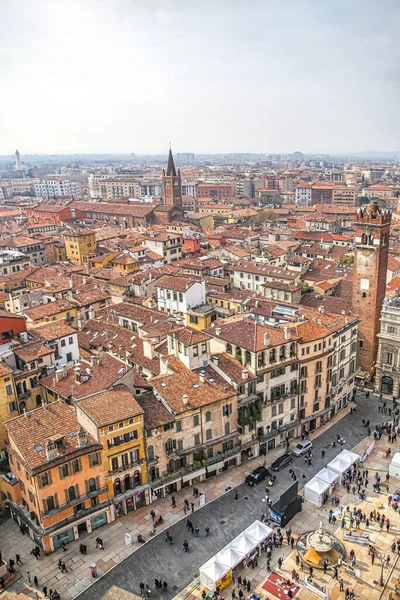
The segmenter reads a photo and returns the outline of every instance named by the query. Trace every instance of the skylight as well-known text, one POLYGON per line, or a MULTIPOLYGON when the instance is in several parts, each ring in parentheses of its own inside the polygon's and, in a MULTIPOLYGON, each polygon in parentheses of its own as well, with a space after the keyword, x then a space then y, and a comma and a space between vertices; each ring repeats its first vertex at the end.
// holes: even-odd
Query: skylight
POLYGON ((38 445, 35 445, 35 449, 39 452, 43 450, 43 448, 40 444, 36 444, 38 445))
POLYGON ((72 438, 76 436, 76 432, 72 431, 67 433, 69 434, 68 435, 72 438))

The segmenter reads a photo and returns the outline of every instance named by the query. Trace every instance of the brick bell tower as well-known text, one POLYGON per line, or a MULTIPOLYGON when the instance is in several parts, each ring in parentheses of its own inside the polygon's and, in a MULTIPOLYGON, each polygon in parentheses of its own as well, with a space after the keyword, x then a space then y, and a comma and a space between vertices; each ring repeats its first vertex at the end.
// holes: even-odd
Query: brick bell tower
POLYGON ((357 364, 364 371, 372 375, 375 373, 375 367, 378 345, 377 335, 380 328, 380 315, 385 294, 391 218, 391 211, 380 208, 377 202, 371 202, 368 206, 364 206, 358 209, 355 224, 355 257, 353 281, 352 304, 353 313, 361 318, 358 331, 357 364))
POLYGON ((182 206, 181 178, 180 169, 176 171, 172 152, 170 147, 169 152, 167 170, 163 169, 162 185, 163 189, 163 203, 167 206, 182 206))

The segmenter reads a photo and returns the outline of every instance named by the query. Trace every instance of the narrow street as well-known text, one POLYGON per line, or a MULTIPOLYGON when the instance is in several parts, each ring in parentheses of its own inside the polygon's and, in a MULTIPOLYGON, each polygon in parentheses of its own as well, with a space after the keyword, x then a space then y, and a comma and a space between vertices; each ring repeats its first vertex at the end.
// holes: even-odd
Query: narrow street
MULTIPOLYGON (((80 600, 102 599, 108 591, 107 599, 118 600, 125 597, 121 590, 140 595, 139 582, 147 583, 152 591, 151 597, 169 600, 197 576, 199 567, 263 513, 264 508, 265 482, 252 489, 243 483, 237 488, 239 497, 236 501, 234 489, 189 516, 194 526, 199 526, 201 535, 197 538, 187 532, 185 519, 168 528, 174 542, 172 546, 166 542, 164 534, 156 537, 140 548, 79 596, 80 600), (168 584, 168 592, 164 593, 154 589, 154 578, 166 580, 168 584), (182 545, 186 538, 189 543, 190 552, 184 553, 182 545), (205 527, 209 527, 211 531, 209 538, 205 537, 205 527)), ((273 502, 292 482, 288 470, 293 467, 299 480, 299 489, 340 452, 340 447, 332 448, 331 444, 339 434, 345 441, 345 448, 351 449, 365 437, 366 431, 361 422, 362 418, 371 420, 372 426, 386 419, 378 412, 377 396, 371 395, 368 401, 360 392, 357 396, 357 412, 353 415, 347 415, 319 435, 313 442, 313 460, 311 466, 306 466, 304 458, 294 458, 292 465, 277 473, 277 480, 271 494, 273 502), (321 451, 325 449, 325 456, 322 460, 321 451)))

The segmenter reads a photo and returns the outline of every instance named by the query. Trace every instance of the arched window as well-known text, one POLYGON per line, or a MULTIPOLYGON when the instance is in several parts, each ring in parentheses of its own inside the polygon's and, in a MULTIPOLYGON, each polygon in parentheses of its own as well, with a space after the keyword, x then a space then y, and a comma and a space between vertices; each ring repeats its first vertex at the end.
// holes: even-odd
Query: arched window
POLYGON ((19 405, 20 411, 20 413, 24 413, 23 412, 26 408, 26 403, 23 401, 21 401, 19 405))
POLYGON ((154 447, 152 446, 148 446, 147 452, 149 461, 153 461, 154 459, 154 447))
POLYGON ((242 360, 242 351, 240 347, 236 347, 235 353, 235 357, 241 364, 242 360))
POLYGON ((125 491, 130 490, 132 486, 131 485, 131 479, 129 475, 126 475, 124 479, 124 487, 125 491))
POLYGON ((170 459, 168 463, 168 465, 167 469, 169 473, 170 473, 174 472, 175 468, 175 463, 174 459, 170 459))
POLYGON ((174 446, 173 443, 173 439, 171 438, 169 438, 166 443, 166 450, 169 451, 167 450, 172 450, 174 446))
POLYGON ((73 473, 76 473, 80 471, 80 469, 81 471, 79 462, 76 458, 72 463, 72 467, 73 473))
POLYGON ((89 493, 96 491, 97 486, 96 485, 96 479, 94 478, 90 478, 88 482, 89 493))
POLYGON ((232 345, 229 343, 227 343, 226 348, 226 352, 231 355, 232 355, 232 345))
POLYGON ((40 406, 41 404, 41 395, 39 394, 37 395, 36 396, 36 406, 40 406))
POLYGON ((212 430, 210 429, 209 428, 206 432, 206 440, 211 440, 212 438, 212 430))
POLYGON ((133 475, 134 486, 137 486, 141 484, 141 475, 139 471, 135 471, 133 475))
POLYGON ((247 351, 246 349, 245 356, 245 360, 246 364, 251 364, 251 355, 250 351, 247 351))
POLYGON ((69 501, 73 501, 76 500, 76 491, 74 486, 70 486, 68 489, 68 493, 69 501))
POLYGON ((49 512, 55 509, 55 505, 54 498, 53 496, 48 496, 46 500, 47 508, 48 512, 49 512))
POLYGON ((269 359, 271 363, 276 361, 276 351, 274 347, 272 350, 271 348, 269 355, 269 359))
POLYGON ((114 485, 114 496, 119 495, 121 492, 121 483, 120 479, 116 479, 114 482, 113 487, 114 485))
POLYGON ((265 365, 265 355, 264 351, 258 353, 258 367, 261 367, 265 365))
POLYGON ((211 412, 209 411, 207 411, 205 415, 206 421, 207 422, 211 421, 211 412))
POLYGON ((229 435, 230 433, 230 424, 231 423, 227 422, 225 424, 225 435, 229 435))

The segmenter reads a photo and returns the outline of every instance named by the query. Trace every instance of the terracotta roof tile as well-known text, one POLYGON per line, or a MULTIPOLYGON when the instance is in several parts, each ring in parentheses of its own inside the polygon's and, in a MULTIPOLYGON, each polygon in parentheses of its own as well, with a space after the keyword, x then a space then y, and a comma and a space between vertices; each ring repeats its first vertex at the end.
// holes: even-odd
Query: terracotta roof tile
POLYGON ((120 421, 142 415, 144 411, 130 392, 122 385, 118 385, 112 389, 104 391, 86 398, 82 399, 77 402, 78 405, 98 427, 109 425, 120 421))

